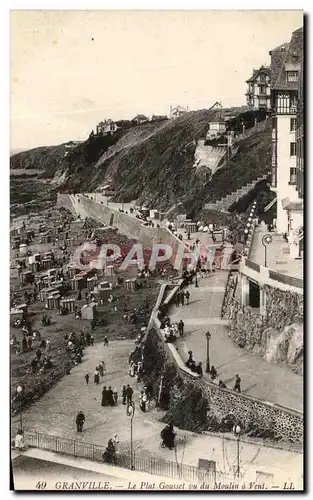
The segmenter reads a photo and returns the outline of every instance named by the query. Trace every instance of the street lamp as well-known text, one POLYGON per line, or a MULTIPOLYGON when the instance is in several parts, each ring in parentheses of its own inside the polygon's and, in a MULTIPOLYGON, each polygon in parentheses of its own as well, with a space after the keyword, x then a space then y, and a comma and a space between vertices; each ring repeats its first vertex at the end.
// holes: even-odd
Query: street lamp
POLYGON ((271 244, 273 240, 271 235, 269 234, 265 234, 262 239, 262 243, 264 247, 265 254, 264 261, 264 267, 267 267, 267 245, 271 244))
POLYGON ((206 369, 206 373, 210 373, 210 354, 209 347, 210 343, 211 335, 209 331, 206 332, 207 346, 207 352, 206 369))
POLYGON ((22 405, 22 399, 23 387, 19 385, 18 387, 17 385, 17 392, 18 398, 20 402, 20 430, 23 431, 23 422, 22 405))
POLYGON ((239 425, 235 425, 233 428, 234 435, 237 437, 237 469, 236 473, 238 480, 240 476, 240 437, 241 429, 239 425))
POLYGON ((135 406, 134 402, 128 402, 127 408, 126 409, 126 413, 128 417, 130 417, 131 420, 129 421, 131 422, 130 429, 130 469, 133 470, 134 470, 133 458, 133 420, 135 412, 135 406))

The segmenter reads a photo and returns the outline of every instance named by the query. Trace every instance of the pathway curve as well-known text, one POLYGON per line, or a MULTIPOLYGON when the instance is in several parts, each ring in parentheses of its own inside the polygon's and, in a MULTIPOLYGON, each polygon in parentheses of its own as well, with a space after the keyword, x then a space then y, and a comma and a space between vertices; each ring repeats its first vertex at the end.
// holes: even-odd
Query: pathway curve
MULTIPOLYGON (((100 343, 86 349, 84 361, 73 369, 70 375, 66 376, 29 409, 23 415, 25 429, 105 446, 108 440, 116 431, 119 435, 120 447, 129 447, 130 435, 130 425, 125 406, 120 403, 115 407, 101 407, 100 402, 102 386, 107 385, 120 389, 123 384, 130 383, 134 390, 134 399, 136 406, 134 421, 134 451, 138 454, 172 461, 197 466, 199 458, 215 460, 217 464, 217 470, 229 472, 236 463, 237 442, 228 436, 201 435, 178 429, 177 455, 172 451, 160 447, 160 432, 164 425, 159 420, 164 413, 153 407, 147 414, 139 410, 139 385, 127 374, 128 356, 134 344, 131 340, 111 341, 107 349, 100 343), (96 385, 92 382, 87 386, 84 379, 85 372, 93 373, 96 364, 102 359, 106 361, 107 372, 100 385, 96 385), (76 433, 75 417, 80 408, 85 412, 86 424, 82 434, 76 433)), ((277 470, 277 474, 281 474, 281 464, 284 464, 283 474, 285 478, 288 470, 288 477, 301 477, 303 455, 301 454, 242 442, 240 446, 241 468, 255 477, 255 470, 270 471, 277 470)))
POLYGON ((291 371, 290 367, 280 364, 269 364, 257 355, 236 346, 228 335, 228 321, 220 318, 222 302, 227 278, 227 271, 217 271, 208 278, 200 279, 198 289, 194 285, 189 288, 191 296, 189 306, 172 307, 169 315, 172 321, 183 319, 185 326, 184 340, 177 340, 177 348, 185 361, 188 357, 188 349, 193 350, 195 361, 202 361, 205 371, 206 357, 206 340, 205 333, 208 329, 211 333, 210 348, 210 360, 218 372, 218 378, 222 379, 228 387, 233 387, 235 376, 238 373, 242 379, 242 392, 269 402, 276 403, 303 412, 303 378, 291 371))

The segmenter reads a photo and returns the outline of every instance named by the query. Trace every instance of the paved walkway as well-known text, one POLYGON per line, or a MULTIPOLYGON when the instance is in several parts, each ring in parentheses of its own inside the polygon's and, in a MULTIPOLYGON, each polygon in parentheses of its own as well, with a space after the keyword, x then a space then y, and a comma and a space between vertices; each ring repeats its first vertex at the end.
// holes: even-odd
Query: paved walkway
POLYGON ((176 321, 183 319, 185 326, 184 340, 178 339, 177 344, 179 352, 185 361, 188 357, 188 349, 193 350, 195 361, 202 361, 205 371, 206 359, 206 340, 205 333, 208 329, 211 333, 210 348, 210 360, 218 372, 218 378, 222 379, 228 387, 233 387, 235 375, 240 373, 242 392, 258 398, 285 406, 303 412, 303 380, 301 376, 292 372, 289 366, 278 364, 269 364, 257 355, 237 347, 228 336, 228 321, 220 319, 222 301, 227 277, 227 271, 218 271, 208 278, 200 279, 198 289, 194 286, 189 287, 191 297, 189 306, 173 307, 170 313, 171 320, 176 321))
POLYGON ((288 244, 284 239, 282 235, 274 232, 269 233, 266 227, 258 226, 255 230, 251 249, 249 259, 250 260, 263 266, 264 264, 265 254, 264 247, 262 243, 262 239, 265 234, 270 234, 272 238, 272 243, 267 246, 267 266, 271 269, 277 272, 298 278, 303 278, 303 260, 297 260, 290 257, 288 244))

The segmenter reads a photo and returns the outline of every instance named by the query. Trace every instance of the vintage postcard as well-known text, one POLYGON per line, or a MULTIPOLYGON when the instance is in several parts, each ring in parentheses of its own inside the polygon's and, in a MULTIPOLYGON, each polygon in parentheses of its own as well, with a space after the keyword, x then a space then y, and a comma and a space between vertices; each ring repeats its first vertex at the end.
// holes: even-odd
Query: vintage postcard
POLYGON ((10 91, 11 95, 10 190, 10 314, 11 488, 18 491, 217 491, 300 491, 304 489, 303 444, 303 312, 304 26, 303 11, 216 11, 13 10, 10 14, 10 91))

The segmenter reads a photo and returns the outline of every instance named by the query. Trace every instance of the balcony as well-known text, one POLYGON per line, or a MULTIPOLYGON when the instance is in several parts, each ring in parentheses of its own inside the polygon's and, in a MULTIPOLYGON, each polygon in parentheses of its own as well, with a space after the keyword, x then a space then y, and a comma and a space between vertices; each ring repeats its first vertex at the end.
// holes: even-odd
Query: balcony
POLYGON ((274 107, 273 110, 273 114, 276 115, 296 115, 297 113, 297 106, 292 106, 288 107, 274 107))
POLYGON ((304 137, 304 127, 302 124, 300 127, 296 129, 295 134, 295 136, 296 140, 304 137))

